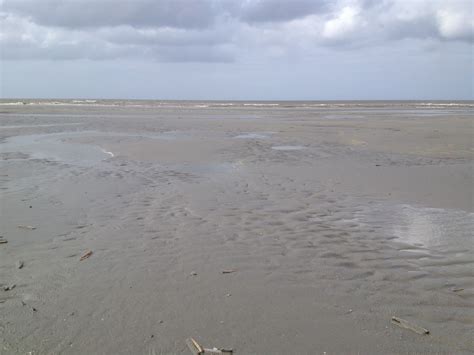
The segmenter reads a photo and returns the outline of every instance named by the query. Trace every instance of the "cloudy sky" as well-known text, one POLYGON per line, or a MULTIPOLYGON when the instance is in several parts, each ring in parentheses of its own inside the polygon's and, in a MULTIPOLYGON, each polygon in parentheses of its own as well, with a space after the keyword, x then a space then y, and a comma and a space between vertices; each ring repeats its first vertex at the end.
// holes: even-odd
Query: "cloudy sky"
POLYGON ((474 63, 474 1, 469 0, 56 0, 0 0, 1 97, 86 98, 228 99, 473 99, 474 63))

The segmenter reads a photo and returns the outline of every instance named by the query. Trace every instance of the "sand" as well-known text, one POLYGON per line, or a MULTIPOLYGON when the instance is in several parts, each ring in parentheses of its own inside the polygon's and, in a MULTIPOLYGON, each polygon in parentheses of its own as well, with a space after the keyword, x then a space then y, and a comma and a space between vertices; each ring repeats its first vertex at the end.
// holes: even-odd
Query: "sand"
POLYGON ((0 105, 1 212, 0 235, 9 242, 0 245, 0 354, 189 354, 184 340, 191 335, 204 346, 234 348, 236 354, 400 354, 423 353, 452 354, 473 352, 474 301, 473 122, 471 106, 421 106, 415 103, 320 105, 284 104, 274 106, 208 103, 101 102, 70 105, 47 102, 25 105, 0 105), (421 335, 390 323, 393 315, 430 330, 430 335, 421 335), (88 250, 93 252, 89 259, 79 260, 88 250))

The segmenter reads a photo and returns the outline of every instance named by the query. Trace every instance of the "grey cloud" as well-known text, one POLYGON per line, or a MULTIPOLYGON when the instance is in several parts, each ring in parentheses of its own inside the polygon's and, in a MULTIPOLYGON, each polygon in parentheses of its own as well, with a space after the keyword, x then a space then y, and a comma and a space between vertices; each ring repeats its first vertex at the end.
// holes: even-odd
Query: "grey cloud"
POLYGON ((284 0, 258 0, 253 2, 243 2, 238 15, 245 22, 251 23, 266 22, 277 22, 288 21, 299 18, 318 13, 323 13, 329 11, 331 2, 327 0, 296 0, 292 1, 284 0))
POLYGON ((121 27, 105 28, 97 31, 97 36, 109 42, 117 44, 158 46, 156 45, 169 46, 212 46, 228 42, 228 37, 222 31, 202 30, 189 30, 166 28, 160 28, 138 29, 128 26, 119 26, 121 27))
POLYGON ((4 0, 3 11, 30 17, 37 23, 46 26, 56 26, 73 28, 90 27, 101 27, 127 25, 138 27, 164 27, 187 28, 205 28, 211 26, 217 14, 217 8, 212 0, 201 0, 197 1, 185 0, 136 0, 132 1, 102 0, 4 0))
POLYGON ((266 22, 282 22, 330 10, 331 0, 265 0, 245 1, 223 0, 142 0, 127 1, 107 0, 3 0, 3 11, 31 17, 34 22, 42 25, 74 28, 89 27, 102 27, 128 25, 135 27, 206 28, 212 26, 220 16, 238 19, 243 22, 253 23, 266 22))
POLYGON ((415 1, 397 0, 252 0, 241 1, 223 0, 47 0, 3 0, 0 15, 2 55, 4 59, 68 59, 87 58, 97 60, 130 57, 172 62, 227 62, 250 56, 264 58, 291 55, 295 50, 303 56, 310 56, 320 47, 343 50, 357 50, 362 47, 376 46, 399 40, 410 39, 472 42, 473 36, 472 2, 461 0, 446 2, 435 0, 419 0, 415 1))

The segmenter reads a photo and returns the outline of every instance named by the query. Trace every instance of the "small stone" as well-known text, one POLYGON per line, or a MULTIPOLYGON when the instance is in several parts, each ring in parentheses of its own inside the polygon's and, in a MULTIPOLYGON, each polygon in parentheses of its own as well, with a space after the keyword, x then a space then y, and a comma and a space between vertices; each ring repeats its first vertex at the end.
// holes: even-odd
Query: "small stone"
POLYGON ((197 272, 193 271, 189 274, 192 276, 197 276, 198 275, 197 272))
POLYGON ((24 266, 24 262, 22 260, 18 260, 16 263, 16 267, 19 269, 22 269, 24 266))

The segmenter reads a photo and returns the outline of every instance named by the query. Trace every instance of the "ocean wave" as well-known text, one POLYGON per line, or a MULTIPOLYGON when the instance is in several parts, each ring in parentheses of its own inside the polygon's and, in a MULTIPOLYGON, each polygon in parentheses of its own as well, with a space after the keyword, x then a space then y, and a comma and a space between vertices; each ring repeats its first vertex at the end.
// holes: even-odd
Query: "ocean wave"
POLYGON ((27 103, 20 101, 16 101, 14 102, 0 102, 0 106, 13 106, 26 105, 27 103))
POLYGON ((95 103, 98 101, 96 100, 72 100, 73 103, 95 103))
POLYGON ((327 102, 295 101, 265 102, 225 101, 221 102, 209 101, 174 101, 152 100, 111 100, 89 99, 51 100, 8 100, 4 99, 0 101, 0 106, 83 106, 106 107, 140 108, 149 109, 159 108, 170 109, 201 109, 212 108, 216 109, 220 108, 251 109, 289 109, 293 108, 308 109, 342 108, 343 109, 353 108, 382 109, 451 109, 474 108, 474 101, 468 101, 439 102, 401 101, 325 101, 327 102))

